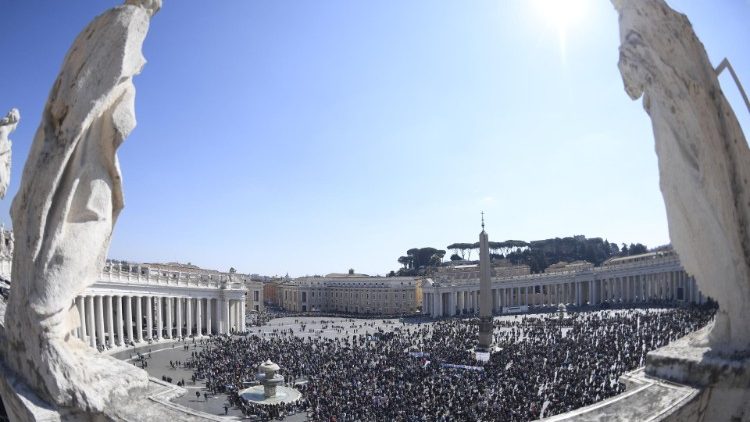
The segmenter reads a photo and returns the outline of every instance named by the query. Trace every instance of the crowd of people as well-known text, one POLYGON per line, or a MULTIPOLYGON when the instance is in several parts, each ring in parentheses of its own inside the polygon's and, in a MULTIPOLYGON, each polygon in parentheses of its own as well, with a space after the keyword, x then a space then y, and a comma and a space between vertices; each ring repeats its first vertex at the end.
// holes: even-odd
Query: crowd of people
POLYGON ((705 325, 713 316, 715 309, 709 306, 683 308, 616 310, 525 316, 495 322, 494 338, 497 348, 485 362, 476 359, 473 349, 477 344, 478 319, 450 319, 428 324, 403 323, 373 332, 333 323, 327 324, 341 331, 338 337, 299 336, 292 330, 279 330, 268 336, 218 337, 207 340, 202 350, 195 350, 183 365, 193 369, 195 379, 202 380, 211 392, 228 394, 230 404, 264 421, 297 412, 306 412, 309 419, 323 421, 394 421, 493 420, 526 421, 570 411, 616 395, 626 387, 617 381, 623 373, 644 365, 646 353, 705 325), (258 364, 268 359, 278 363, 287 385, 298 387, 303 397, 297 403, 263 406, 247 402, 239 395, 248 380, 255 380, 258 364))

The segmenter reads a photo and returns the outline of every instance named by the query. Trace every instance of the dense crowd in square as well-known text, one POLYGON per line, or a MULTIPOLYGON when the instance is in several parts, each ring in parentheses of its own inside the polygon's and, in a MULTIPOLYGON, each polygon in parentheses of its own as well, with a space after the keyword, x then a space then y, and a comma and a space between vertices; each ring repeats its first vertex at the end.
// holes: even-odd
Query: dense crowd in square
POLYGON ((493 420, 526 421, 570 411, 606 399, 624 391, 625 385, 617 381, 621 375, 644 365, 646 353, 700 328, 711 320, 716 309, 711 304, 703 306, 610 310, 517 316, 511 320, 495 320, 494 336, 497 349, 487 362, 477 361, 473 349, 477 344, 478 318, 448 319, 430 323, 401 322, 385 331, 374 320, 319 321, 321 326, 341 334, 334 338, 312 335, 301 318, 295 328, 276 329, 263 335, 224 336, 201 340, 203 347, 194 351, 184 365, 193 370, 195 380, 203 380, 210 392, 227 394, 231 405, 263 421, 305 411, 309 419, 319 421, 404 421, 493 420), (241 398, 241 391, 255 378, 258 364, 268 359, 279 364, 286 385, 298 387, 303 396, 297 403, 263 406, 250 403, 241 398))

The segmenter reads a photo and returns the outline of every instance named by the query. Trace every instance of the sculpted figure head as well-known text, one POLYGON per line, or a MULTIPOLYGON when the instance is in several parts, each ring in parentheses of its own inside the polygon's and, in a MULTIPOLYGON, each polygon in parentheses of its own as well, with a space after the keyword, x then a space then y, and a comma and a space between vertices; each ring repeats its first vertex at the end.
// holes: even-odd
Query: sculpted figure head
POLYGON ((15 124, 20 120, 20 113, 18 109, 14 108, 12 108, 4 118, 0 119, 0 126, 7 126, 15 124))

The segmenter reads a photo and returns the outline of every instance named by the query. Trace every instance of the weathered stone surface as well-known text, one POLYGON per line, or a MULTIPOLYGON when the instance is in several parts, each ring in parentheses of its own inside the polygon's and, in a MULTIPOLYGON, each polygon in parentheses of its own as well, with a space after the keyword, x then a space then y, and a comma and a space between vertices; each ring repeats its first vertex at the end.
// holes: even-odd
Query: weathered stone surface
POLYGON ((646 373, 651 376, 699 388, 700 393, 669 413, 669 421, 734 420, 750 420, 750 388, 750 357, 733 356, 729 357, 716 354, 709 348, 695 345, 697 339, 705 337, 706 327, 703 330, 693 333, 652 352, 647 355, 646 373))
POLYGON ((184 395, 187 390, 151 377, 146 387, 131 391, 127 397, 118 397, 99 415, 73 408, 59 408, 44 402, 19 379, 0 362, 0 390, 8 416, 12 422, 17 421, 55 422, 62 421, 103 421, 107 420, 126 421, 139 421, 150 422, 154 421, 187 422, 226 421, 222 417, 209 414, 184 407, 171 402, 172 398, 184 395))
POLYGON ((656 422, 670 419, 674 409, 682 407, 696 398, 699 394, 699 390, 689 386, 668 383, 644 374, 642 368, 623 375, 619 380, 627 385, 626 391, 616 396, 573 411, 542 419, 540 421, 551 422, 573 421, 580 422, 606 422, 619 421, 623 422, 640 421, 649 421, 656 422))
POLYGON ((0 119, 0 199, 5 197, 10 180, 11 158, 11 148, 12 144, 8 136, 15 130, 20 119, 20 113, 17 108, 12 108, 4 118, 0 119))
POLYGON ((750 350, 750 326, 747 322, 750 311, 750 255, 750 150, 734 113, 724 96, 715 72, 702 45, 686 16, 673 10, 662 0, 612 0, 619 13, 621 43, 619 66, 628 95, 635 100, 643 95, 643 106, 652 121, 660 172, 660 184, 666 207, 671 240, 687 272, 695 276, 701 290, 720 304, 715 323, 706 338, 695 340, 697 345, 709 345, 716 352, 727 354, 750 350))
POLYGON ((68 52, 58 77, 52 89, 25 165, 20 188, 11 207, 15 241, 12 269, 12 285, 5 317, 4 338, 0 350, 6 366, 43 400, 60 408, 78 409, 89 415, 99 414, 134 388, 145 388, 148 382, 146 373, 126 363, 101 355, 70 334, 80 324, 74 298, 93 283, 105 260, 113 227, 123 204, 120 173, 115 151, 135 126, 133 76, 139 73, 145 62, 141 50, 152 16, 162 3, 158 0, 128 0, 126 5, 116 7, 95 18, 78 37, 68 52))

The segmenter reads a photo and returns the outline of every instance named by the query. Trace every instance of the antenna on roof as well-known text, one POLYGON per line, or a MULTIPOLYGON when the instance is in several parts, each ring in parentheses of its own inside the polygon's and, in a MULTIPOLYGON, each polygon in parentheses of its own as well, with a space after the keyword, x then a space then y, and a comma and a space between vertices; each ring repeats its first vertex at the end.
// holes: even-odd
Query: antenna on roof
POLYGON ((482 210, 481 214, 482 218, 481 216, 481 223, 482 229, 483 231, 485 227, 484 218, 484 213, 482 210))

